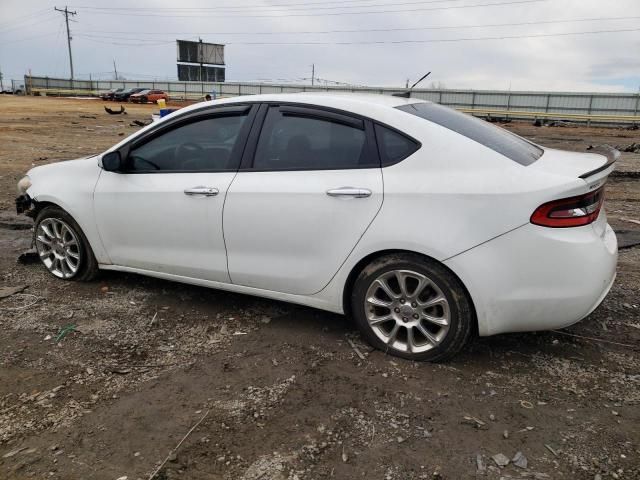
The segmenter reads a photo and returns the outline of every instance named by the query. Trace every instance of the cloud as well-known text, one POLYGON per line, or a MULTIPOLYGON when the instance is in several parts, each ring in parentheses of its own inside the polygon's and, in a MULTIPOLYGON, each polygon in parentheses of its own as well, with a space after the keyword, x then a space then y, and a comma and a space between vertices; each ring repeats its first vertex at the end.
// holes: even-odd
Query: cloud
MULTIPOLYGON (((305 7, 300 0, 248 0, 242 3, 226 2, 218 11, 187 10, 213 4, 188 0, 178 4, 169 0, 114 4, 90 0, 83 0, 84 7, 77 7, 77 23, 72 23, 74 63, 78 76, 109 77, 115 58, 119 71, 131 78, 176 77, 175 38, 197 39, 199 33, 206 42, 227 43, 228 80, 247 80, 300 81, 311 76, 311 63, 315 64, 317 77, 358 84, 399 86, 432 70, 430 81, 440 82, 451 88, 586 91, 636 91, 640 82, 640 64, 636 52, 640 51, 640 31, 630 32, 430 43, 355 45, 307 45, 303 42, 360 42, 505 37, 637 28, 640 6, 638 0, 619 0, 605 3, 600 0, 552 0, 501 6, 362 15, 349 13, 367 10, 410 10, 462 5, 496 3, 504 0, 444 0, 440 2, 411 0, 395 3, 390 0, 353 1, 320 3, 314 0, 305 7), (400 31, 317 34, 285 34, 292 31, 425 28, 462 25, 466 28, 400 31), (603 17, 623 17, 619 20, 508 26, 494 25, 603 17), (149 7, 142 11, 115 10, 116 15, 104 15, 85 7, 128 7, 149 7), (277 32, 273 35, 231 35, 211 32, 277 32), (292 45, 241 45, 242 42, 296 42, 292 45), (273 17, 229 17, 233 15, 257 15, 272 11, 281 12, 273 17), (153 15, 171 13, 161 9, 177 7, 173 16, 135 16, 140 13, 153 15), (342 13, 323 16, 285 16, 312 13, 342 13), (283 11, 283 7, 268 9, 269 5, 296 4, 283 11), (134 39, 150 39, 167 43, 156 45, 134 39), (263 5, 250 10, 245 5, 263 5), (140 32, 156 32, 160 35, 148 35, 140 32), (385 5, 377 8, 362 5, 385 5)), ((62 16, 52 10, 55 4, 48 0, 32 0, 27 8, 18 0, 1 0, 0 19, 22 18, 21 22, 0 21, 0 63, 9 76, 20 76, 30 67, 35 75, 68 76, 68 62, 62 16)))

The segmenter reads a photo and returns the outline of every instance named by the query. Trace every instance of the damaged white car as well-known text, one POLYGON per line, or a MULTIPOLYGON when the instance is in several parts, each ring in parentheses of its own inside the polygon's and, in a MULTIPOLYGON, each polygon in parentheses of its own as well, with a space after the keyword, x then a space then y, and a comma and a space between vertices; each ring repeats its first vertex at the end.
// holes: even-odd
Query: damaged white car
POLYGON ((100 269, 124 271, 302 304, 352 316, 366 339, 377 348, 408 359, 439 361, 458 353, 475 333, 481 335, 559 328, 577 322, 597 307, 612 286, 616 272, 617 242, 603 209, 604 185, 619 153, 608 147, 588 153, 573 153, 543 148, 495 126, 436 104, 408 98, 330 94, 296 94, 240 97, 192 105, 147 126, 99 156, 36 167, 19 183, 18 210, 35 218, 35 246, 44 266, 56 277, 67 280, 89 280, 100 269))

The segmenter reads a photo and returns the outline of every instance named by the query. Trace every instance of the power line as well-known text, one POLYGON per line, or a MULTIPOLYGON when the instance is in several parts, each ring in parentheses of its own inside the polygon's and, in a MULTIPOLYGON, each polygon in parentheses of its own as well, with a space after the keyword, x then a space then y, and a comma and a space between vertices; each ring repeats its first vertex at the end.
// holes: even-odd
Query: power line
POLYGON ((205 17, 226 18, 272 18, 295 17, 343 16, 348 15, 368 15, 392 13, 412 13, 428 11, 445 10, 491 7, 496 6, 506 6, 545 2, 550 0, 514 0, 514 1, 487 3, 467 5, 449 6, 396 10, 398 9, 354 12, 311 13, 263 15, 230 15, 208 14, 185 15, 167 14, 139 13, 119 13, 107 11, 94 11, 90 13, 98 14, 133 17, 131 16, 150 17, 187 18, 201 18, 205 17))
POLYGON ((16 30, 20 30, 29 29, 37 25, 53 20, 55 18, 51 12, 43 12, 30 18, 26 18, 22 21, 12 22, 7 26, 3 27, 0 26, 1 34, 5 34, 12 31, 16 30))
POLYGON ((50 32, 48 33, 40 34, 23 38, 9 41, 3 42, 0 44, 0 48, 10 44, 22 42, 27 41, 34 39, 52 36, 57 34, 55 33, 57 32, 50 32))
MULTIPOLYGON (((283 3, 266 5, 262 4, 258 4, 237 6, 228 6, 223 5, 214 7, 153 7, 157 11, 203 11, 242 10, 271 9, 277 7, 284 7, 287 9, 294 6, 303 6, 302 9, 315 8, 321 8, 314 5, 320 5, 324 6, 332 4, 337 4, 340 6, 356 3, 370 2, 376 0, 334 0, 332 1, 327 1, 292 3, 283 3)), ((73 6, 73 8, 93 10, 144 11, 150 10, 148 7, 97 7, 89 5, 83 5, 81 6, 73 6)), ((412 3, 444 3, 457 2, 462 0, 422 0, 412 3)), ((368 5, 354 5, 349 8, 364 7, 368 5)), ((394 1, 384 5, 397 5, 394 1)))
POLYGON ((640 16, 626 16, 624 17, 604 17, 577 19, 522 22, 512 23, 485 24, 467 25, 436 26, 401 28, 386 28, 364 29, 338 30, 297 31, 279 32, 227 32, 223 31, 207 32, 144 32, 92 30, 88 31, 82 31, 79 33, 98 34, 124 34, 147 35, 190 35, 194 36, 201 35, 300 35, 326 34, 347 33, 370 33, 393 32, 461 29, 492 28, 555 24, 588 22, 603 21, 636 20, 640 19, 640 16))
MULTIPOLYGON (((525 38, 542 38, 581 35, 589 35, 615 33, 639 32, 640 28, 633 28, 631 29, 619 29, 588 31, 574 32, 565 32, 545 34, 506 35, 485 37, 469 37, 442 39, 431 39, 383 40, 361 41, 301 41, 295 42, 229 42, 225 45, 277 46, 310 45, 370 45, 393 44, 417 44, 440 43, 496 40, 522 39, 525 38)), ((174 43, 175 40, 153 44, 149 44, 139 45, 127 43, 112 43, 115 45, 138 46, 154 46, 163 44, 174 43)), ((82 35, 90 40, 100 43, 111 43, 92 39, 86 35, 82 35)), ((123 40, 116 37, 101 37, 105 39, 112 38, 118 40, 123 40)), ((138 41, 135 39, 129 39, 133 41, 138 41)))
POLYGON ((59 12, 64 13, 66 25, 68 49, 70 66, 70 78, 73 82, 74 76, 73 63, 71 46, 71 42, 72 38, 70 33, 69 24, 69 15, 76 16, 77 12, 68 10, 68 7, 65 6, 64 10, 54 7, 54 10, 59 12))
MULTIPOLYGON (((325 3, 320 6, 314 6, 310 4, 301 4, 305 6, 298 8, 278 8, 274 5, 266 5, 250 7, 246 6, 224 7, 166 7, 154 8, 154 10, 168 12, 173 14, 177 12, 188 13, 196 13, 209 11, 230 13, 247 11, 256 12, 264 11, 270 13, 297 11, 331 10, 342 9, 367 8, 407 6, 414 5, 461 2, 463 0, 418 0, 416 1, 366 4, 364 5, 345 5, 346 2, 328 2, 331 3, 338 3, 338 5, 328 6, 325 3)), ((148 8, 132 7, 124 9, 113 7, 85 7, 85 9, 104 12, 116 10, 120 11, 125 10, 136 12, 145 12, 149 10, 148 8)))
POLYGON ((33 12, 16 17, 11 20, 0 23, 0 29, 5 27, 7 24, 12 26, 18 23, 25 22, 43 15, 44 14, 49 13, 49 9, 40 9, 42 10, 37 10, 33 12))

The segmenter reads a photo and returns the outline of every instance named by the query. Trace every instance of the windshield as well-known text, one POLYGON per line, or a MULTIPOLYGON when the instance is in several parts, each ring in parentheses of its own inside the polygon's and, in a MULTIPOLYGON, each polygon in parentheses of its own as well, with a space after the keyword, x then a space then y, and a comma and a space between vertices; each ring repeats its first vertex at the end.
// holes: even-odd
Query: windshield
POLYGON ((489 148, 524 166, 532 164, 542 156, 543 149, 510 132, 472 116, 438 104, 428 102, 405 105, 397 107, 398 109, 425 119, 456 132, 489 148))

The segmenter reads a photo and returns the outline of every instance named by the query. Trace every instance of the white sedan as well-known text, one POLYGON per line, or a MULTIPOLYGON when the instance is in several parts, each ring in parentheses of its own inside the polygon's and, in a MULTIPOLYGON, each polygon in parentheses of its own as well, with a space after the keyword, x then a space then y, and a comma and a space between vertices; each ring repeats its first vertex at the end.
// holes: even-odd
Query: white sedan
POLYGON ((495 126, 434 103, 399 97, 305 93, 231 98, 192 105, 147 126, 99 156, 35 167, 19 183, 18 211, 35 217, 35 245, 44 266, 55 276, 67 280, 89 280, 99 269, 129 272, 292 302, 350 315, 372 346, 408 359, 439 361, 458 353, 472 336, 561 328, 581 320, 599 305, 615 280, 618 244, 603 209, 603 188, 619 152, 605 148, 589 153, 573 153, 543 148, 495 126))

